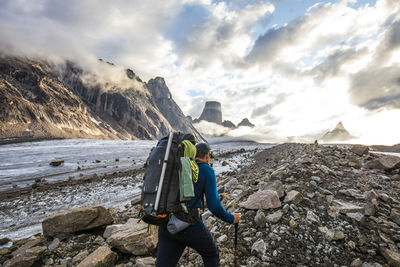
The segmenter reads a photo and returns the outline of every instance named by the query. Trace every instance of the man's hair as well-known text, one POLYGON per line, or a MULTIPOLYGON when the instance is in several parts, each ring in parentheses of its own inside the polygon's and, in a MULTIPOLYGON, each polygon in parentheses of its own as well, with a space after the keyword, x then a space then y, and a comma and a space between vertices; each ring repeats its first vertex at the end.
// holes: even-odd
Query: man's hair
POLYGON ((202 158, 209 153, 211 153, 211 149, 209 145, 205 143, 200 143, 196 144, 196 151, 197 149, 196 157, 198 158, 202 158))
POLYGON ((196 156, 198 158, 204 158, 204 156, 205 156, 210 152, 204 153, 206 152, 198 152, 196 156))

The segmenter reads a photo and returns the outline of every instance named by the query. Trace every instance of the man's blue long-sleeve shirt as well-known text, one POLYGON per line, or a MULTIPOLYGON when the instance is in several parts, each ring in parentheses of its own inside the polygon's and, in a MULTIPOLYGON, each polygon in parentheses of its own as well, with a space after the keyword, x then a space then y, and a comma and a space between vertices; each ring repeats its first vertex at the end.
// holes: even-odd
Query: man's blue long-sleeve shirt
POLYGON ((197 183, 194 183, 194 187, 195 197, 189 202, 190 206, 194 204, 197 199, 200 199, 193 208, 200 208, 202 200, 202 193, 204 193, 207 201, 208 208, 215 216, 224 221, 232 224, 234 220, 234 216, 225 210, 220 201, 217 189, 216 182, 216 176, 214 171, 212 167, 205 163, 198 163, 199 169, 199 174, 197 183))

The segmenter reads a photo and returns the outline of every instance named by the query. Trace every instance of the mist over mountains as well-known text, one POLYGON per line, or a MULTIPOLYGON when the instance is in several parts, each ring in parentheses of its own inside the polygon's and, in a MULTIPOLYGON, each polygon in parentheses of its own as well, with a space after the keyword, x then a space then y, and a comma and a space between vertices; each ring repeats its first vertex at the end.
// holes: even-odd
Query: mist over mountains
POLYGON ((98 61, 98 67, 92 71, 85 70, 75 63, 67 61, 61 64, 50 63, 43 60, 2 56, 0 62, 0 138, 21 137, 50 137, 120 139, 156 139, 172 130, 192 133, 200 140, 200 135, 183 114, 179 107, 172 98, 171 94, 163 78, 157 77, 145 83, 130 69, 125 70, 103 61, 98 61))

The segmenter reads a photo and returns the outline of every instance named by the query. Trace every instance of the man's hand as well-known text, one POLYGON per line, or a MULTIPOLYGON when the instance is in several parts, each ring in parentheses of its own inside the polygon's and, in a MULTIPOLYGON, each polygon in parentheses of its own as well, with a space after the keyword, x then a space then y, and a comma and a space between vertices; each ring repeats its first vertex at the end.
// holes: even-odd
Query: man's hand
POLYGON ((233 213, 234 219, 234 223, 239 223, 239 222, 241 218, 241 213, 233 213))

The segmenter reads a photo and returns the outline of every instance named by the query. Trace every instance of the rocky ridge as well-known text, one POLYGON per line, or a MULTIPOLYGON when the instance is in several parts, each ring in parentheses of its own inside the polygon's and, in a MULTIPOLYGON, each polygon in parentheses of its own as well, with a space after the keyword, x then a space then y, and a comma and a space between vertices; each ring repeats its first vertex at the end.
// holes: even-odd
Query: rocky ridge
MULTIPOLYGON (((236 171, 223 172, 218 181, 218 189, 223 205, 230 211, 238 211, 242 213, 242 220, 239 225, 238 262, 240 266, 400 266, 400 202, 398 201, 400 192, 400 158, 391 156, 369 153, 368 148, 361 146, 327 146, 296 144, 283 144, 262 151, 256 154, 248 153, 246 157, 253 157, 253 164, 236 171)), ((96 228, 67 234, 63 233, 53 237, 36 236, 15 242, 11 248, 0 249, 1 258, 0 263, 10 267, 18 261, 30 266, 34 263, 49 266, 70 266, 96 259, 109 264, 105 266, 154 266, 154 249, 155 231, 144 234, 134 218, 138 210, 138 200, 134 200, 122 210, 107 209, 114 219, 114 223, 104 228, 96 228), (144 240, 138 248, 136 240, 144 240), (130 249, 122 244, 131 244, 130 249)), ((218 220, 207 210, 202 216, 217 241, 220 251, 220 266, 233 266, 233 239, 234 227, 218 220)), ((185 250, 179 266, 203 266, 200 256, 191 250, 185 250)), ((217 155, 218 161, 223 161, 228 155, 217 155)))
POLYGON ((0 138, 55 137, 73 138, 77 137, 109 139, 157 139, 166 134, 172 129, 176 131, 191 132, 201 141, 201 136, 186 118, 172 98, 168 88, 162 78, 151 79, 147 85, 130 68, 124 71, 110 63, 99 61, 99 67, 103 72, 88 71, 71 62, 67 62, 61 66, 56 66, 43 60, 36 60, 24 58, 1 56, 0 61, 0 138), (164 86, 154 86, 160 83, 164 86), (164 99, 165 94, 170 97, 164 99))
POLYGON ((222 120, 223 116, 222 115, 221 103, 217 101, 207 101, 199 118, 193 120, 192 117, 188 116, 189 120, 194 123, 198 123, 203 120, 204 121, 212 122, 223 126, 227 128, 234 129, 243 126, 252 127, 256 126, 250 122, 247 118, 242 119, 242 120, 237 126, 232 122, 228 120, 222 120))

